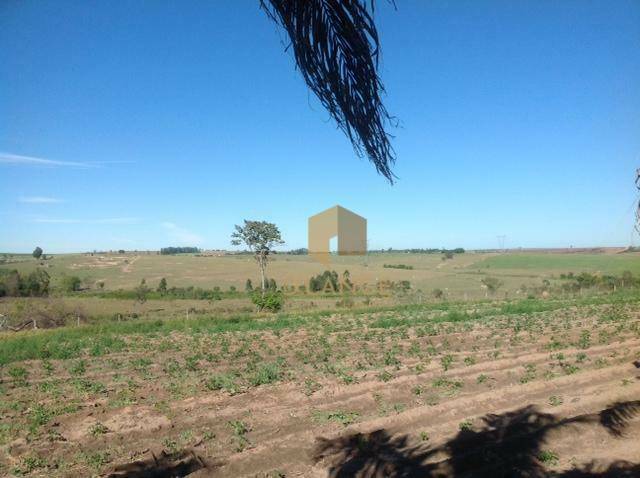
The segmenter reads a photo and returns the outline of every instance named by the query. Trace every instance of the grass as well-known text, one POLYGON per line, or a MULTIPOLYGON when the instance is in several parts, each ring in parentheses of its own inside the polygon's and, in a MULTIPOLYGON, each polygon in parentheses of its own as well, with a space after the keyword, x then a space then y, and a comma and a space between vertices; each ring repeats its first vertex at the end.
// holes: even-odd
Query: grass
POLYGON ((549 404, 552 406, 559 406, 563 404, 563 398, 559 396, 554 396, 556 395, 549 397, 549 404))
POLYGON ((347 411, 340 410, 336 411, 315 411, 312 415, 315 421, 322 422, 335 422, 340 424, 345 427, 352 424, 357 422, 360 416, 359 412, 351 411, 347 411))
POLYGON ((447 354, 441 358, 441 364, 444 371, 448 371, 454 361, 454 359, 453 355, 449 354, 447 354))
POLYGON ((556 465, 559 461, 559 457, 555 452, 548 450, 542 450, 538 455, 538 460, 543 463, 547 465, 552 465, 550 466, 556 465))
POLYGON ((261 363, 250 376, 249 381, 251 385, 256 386, 268 384, 276 382, 282 379, 283 375, 282 369, 283 365, 280 361, 261 363))
POLYGON ((250 430, 250 426, 245 422, 241 420, 234 420, 227 423, 232 430, 233 436, 235 440, 236 446, 235 451, 240 452, 244 451, 250 445, 250 441, 248 440, 247 435, 250 430))
POLYGON ((471 420, 467 419, 459 423, 459 430, 462 431, 471 431, 473 428, 473 423, 471 420))
POLYGON ((497 270, 516 270, 530 272, 564 272, 579 271, 618 274, 628 270, 636 273, 640 273, 640 258, 634 254, 598 254, 588 253, 554 254, 547 253, 531 254, 503 254, 489 257, 473 265, 474 268, 497 270))
POLYGON ((220 374, 215 374, 205 381, 205 385, 207 389, 212 390, 223 390, 229 393, 229 394, 234 395, 240 392, 241 388, 237 382, 237 378, 234 374, 226 373, 220 374))
POLYGON ((45 459, 35 456, 27 456, 22 459, 20 465, 13 468, 13 473, 18 476, 24 476, 29 474, 39 469, 45 468, 49 465, 45 459))
POLYGON ((105 425, 100 422, 97 422, 93 425, 92 425, 89 431, 92 436, 97 436, 101 435, 106 434, 109 430, 105 425))
MULTIPOLYGON (((198 316, 190 319, 180 318, 158 320, 148 319, 120 322, 106 320, 96 324, 55 329, 28 331, 17 334, 2 334, 0 341, 0 366, 14 362, 33 359, 68 359, 88 355, 97 356, 125 350, 131 345, 126 337, 137 335, 167 335, 173 332, 219 334, 234 332, 248 332, 294 330, 317 323, 322 319, 331 315, 331 310, 316 312, 284 313, 269 317, 241 314, 228 317, 198 316)), ((480 309, 473 313, 467 313, 468 303, 433 303, 383 307, 369 307, 352 311, 353 316, 365 316, 372 313, 390 312, 374 320, 369 324, 370 328, 389 328, 444 323, 469 322, 478 321, 500 315, 519 315, 537 312, 546 312, 564 308, 568 305, 584 306, 589 305, 638 303, 640 298, 637 294, 619 293, 606 296, 597 296, 578 299, 546 300, 526 299, 502 303, 499 307, 490 307, 491 302, 477 302, 480 309), (444 315, 432 315, 438 311, 444 311, 444 315)))

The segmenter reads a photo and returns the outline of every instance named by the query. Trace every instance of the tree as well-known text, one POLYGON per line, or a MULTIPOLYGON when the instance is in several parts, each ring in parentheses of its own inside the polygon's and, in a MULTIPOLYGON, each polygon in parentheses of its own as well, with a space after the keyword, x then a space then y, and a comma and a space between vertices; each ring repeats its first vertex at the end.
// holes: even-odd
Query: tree
POLYGON ((136 297, 139 302, 143 303, 146 301, 146 297, 149 290, 146 284, 146 280, 147 279, 143 278, 140 283, 135 289, 136 297))
POLYGON ((235 232, 231 235, 232 239, 231 244, 236 246, 245 244, 254 255, 259 267, 261 275, 262 296, 266 288, 266 269, 270 255, 274 247, 283 243, 279 229, 275 224, 264 221, 254 221, 244 220, 244 226, 235 226, 235 232))
POLYGON ((64 291, 67 292, 74 292, 80 290, 81 280, 78 276, 64 276, 62 280, 61 284, 64 291))
POLYGON ((353 291, 354 285, 353 287, 353 283, 350 280, 350 272, 346 269, 343 273, 343 281, 341 285, 341 289, 349 291, 353 291))
POLYGON ((157 292, 158 292, 163 296, 166 294, 167 290, 167 283, 166 278, 162 277, 157 288, 157 292))
POLYGON ((442 260, 450 260, 454 258, 454 253, 451 251, 444 251, 442 256, 442 260))
POLYGON ((32 296, 44 296, 48 295, 49 286, 50 280, 50 275, 43 269, 39 268, 29 274, 25 282, 25 291, 27 295, 32 296))
POLYGON ((499 288, 503 285, 503 282, 496 278, 492 277, 486 277, 481 279, 481 283, 488 293, 492 294, 492 295, 496 293, 499 288))
POLYGON ((11 270, 7 275, 4 281, 7 296, 21 296, 22 282, 19 272, 16 270, 11 270))
POLYGON ((40 259, 41 255, 42 257, 43 252, 42 248, 38 246, 38 247, 35 248, 32 254, 35 259, 40 259))

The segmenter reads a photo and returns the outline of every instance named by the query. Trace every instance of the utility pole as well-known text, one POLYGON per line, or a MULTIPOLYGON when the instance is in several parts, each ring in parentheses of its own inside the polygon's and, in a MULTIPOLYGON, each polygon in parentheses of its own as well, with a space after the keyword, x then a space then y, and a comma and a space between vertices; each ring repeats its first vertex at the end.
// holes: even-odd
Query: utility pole
POLYGON ((499 246, 499 250, 502 252, 505 252, 505 247, 506 235, 498 235, 497 237, 499 246))
MULTIPOLYGON (((640 233, 640 200, 639 200, 637 209, 636 214, 636 226, 635 226, 638 233, 640 233)), ((636 172, 636 176, 635 183, 638 190, 640 191, 640 167, 636 172)))

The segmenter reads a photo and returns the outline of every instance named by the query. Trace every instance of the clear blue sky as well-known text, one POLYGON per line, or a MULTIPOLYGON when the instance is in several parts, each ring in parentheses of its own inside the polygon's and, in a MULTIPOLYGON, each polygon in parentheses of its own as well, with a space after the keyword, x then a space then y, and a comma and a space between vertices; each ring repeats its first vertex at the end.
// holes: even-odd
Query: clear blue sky
POLYGON ((56 1, 4 0, 0 6, 0 251, 30 251, 38 244, 48 252, 189 245, 228 249, 233 225, 247 218, 277 222, 290 248, 306 246, 306 217, 338 203, 368 218, 370 247, 497 247, 496 235, 507 235, 507 247, 626 245, 631 241, 634 197, 633 173, 640 164, 640 3, 636 0, 437 1, 397 0, 397 10, 381 0, 375 13, 382 41, 381 74, 387 90, 386 104, 402 125, 394 131, 398 182, 390 187, 365 159, 358 159, 347 141, 305 86, 284 43, 285 37, 258 7, 258 0, 226 1, 56 1))

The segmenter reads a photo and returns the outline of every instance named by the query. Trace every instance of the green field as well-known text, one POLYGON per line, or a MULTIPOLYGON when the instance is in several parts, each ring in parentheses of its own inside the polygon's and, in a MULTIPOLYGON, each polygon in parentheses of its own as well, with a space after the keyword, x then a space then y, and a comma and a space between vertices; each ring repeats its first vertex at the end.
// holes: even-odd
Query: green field
POLYGON ((556 254, 505 254, 488 257, 472 266, 484 270, 490 269, 497 274, 501 271, 511 270, 518 271, 529 271, 546 274, 573 272, 587 272, 607 274, 619 274, 627 270, 636 274, 640 273, 640 256, 631 253, 613 254, 588 254, 578 253, 556 254))
MULTIPOLYGON (((339 274, 348 269, 353 280, 359 283, 371 283, 382 280, 409 280, 414 288, 429 291, 435 288, 449 289, 454 294, 476 295, 480 289, 478 275, 490 275, 503 278, 506 290, 519 287, 523 283, 537 283, 544 279, 552 279, 562 273, 575 272, 587 272, 603 274, 620 274, 626 270, 640 274, 640 253, 506 253, 502 254, 470 253, 456 255, 452 260, 443 261, 439 254, 378 253, 365 256, 334 256, 328 269, 335 269, 339 274), (382 267, 386 264, 401 264, 413 267, 407 270, 382 267)), ((54 286, 65 275, 75 275, 82 278, 87 288, 104 281, 106 290, 134 288, 144 277, 149 285, 155 286, 164 276, 171 286, 212 288, 217 286, 224 290, 232 286, 242 290, 248 277, 256 284, 259 276, 255 261, 249 255, 233 255, 202 257, 187 254, 172 256, 142 253, 120 254, 73 254, 55 255, 45 262, 22 257, 19 261, 0 265, 4 269, 16 269, 24 274, 42 265, 50 275, 54 286)), ((323 271, 328 267, 313 261, 310 257, 281 254, 274 256, 268 270, 268 276, 274 278, 279 285, 294 285, 307 284, 310 277, 323 271)))
MULTIPOLYGON (((191 254, 169 255, 130 252, 123 254, 62 254, 38 261, 27 255, 11 256, 0 267, 6 270, 17 269, 23 276, 39 267, 45 269, 51 278, 51 293, 49 298, 0 298, 0 313, 19 321, 43 310, 48 314, 63 314, 96 319, 124 317, 166 318, 199 315, 223 315, 252 312, 255 308, 244 291, 247 278, 259 286, 258 268, 253 258, 247 255, 200 256, 191 254), (154 296, 142 302, 118 296, 107 296, 110 292, 133 291, 143 279, 152 291, 163 277, 170 287, 218 289, 225 293, 221 300, 159 300, 154 296), (76 276, 82 280, 82 290, 71 294, 61 293, 62 278, 76 276)), ((467 252, 445 261, 440 254, 376 253, 363 256, 334 256, 329 268, 341 275, 348 269, 352 283, 369 286, 375 290, 356 294, 347 302, 349 307, 385 307, 401 304, 422 303, 436 300, 436 291, 441 291, 441 298, 451 301, 479 300, 494 297, 515 299, 531 295, 540 296, 543 287, 559 289, 564 283, 560 274, 586 272, 602 275, 621 275, 625 270, 640 276, 640 253, 479 253, 467 252), (410 282, 411 289, 404 294, 376 293, 374 286, 381 281, 410 282), (488 278, 497 280, 500 288, 490 294, 482 282, 488 278), (400 265, 405 268, 389 268, 384 265, 400 265)), ((278 286, 289 290, 285 303, 285 311, 328 310, 346 306, 339 294, 301 293, 299 287, 308 284, 310 278, 323 272, 327 267, 306 256, 277 254, 269 264, 267 275, 276 281, 278 286)))

